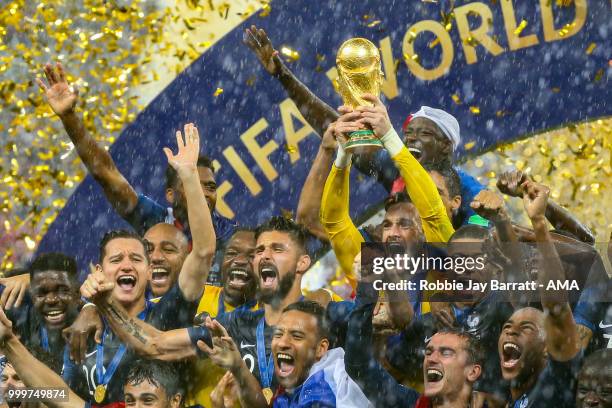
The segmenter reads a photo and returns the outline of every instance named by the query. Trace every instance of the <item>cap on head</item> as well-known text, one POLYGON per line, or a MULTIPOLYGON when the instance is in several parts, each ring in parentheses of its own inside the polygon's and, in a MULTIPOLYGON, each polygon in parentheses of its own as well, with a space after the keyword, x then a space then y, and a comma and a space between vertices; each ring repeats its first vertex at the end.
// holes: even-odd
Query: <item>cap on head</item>
POLYGON ((434 122, 448 139, 452 144, 454 152, 459 145, 461 140, 460 133, 460 127, 458 122, 454 116, 443 110, 429 107, 427 106, 422 106, 420 110, 408 116, 408 117, 404 123, 403 128, 405 129, 410 121, 416 118, 421 117, 428 119, 434 122))

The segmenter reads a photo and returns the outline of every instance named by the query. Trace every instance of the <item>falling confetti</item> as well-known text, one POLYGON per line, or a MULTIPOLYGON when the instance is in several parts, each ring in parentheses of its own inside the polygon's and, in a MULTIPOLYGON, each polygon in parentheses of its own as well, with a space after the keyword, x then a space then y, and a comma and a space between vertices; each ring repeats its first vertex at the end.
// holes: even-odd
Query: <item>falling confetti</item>
POLYGON ((458 105, 462 104, 462 102, 460 98, 457 94, 453 94, 452 97, 453 102, 458 105))
POLYGON ((514 34, 518 36, 527 26, 527 21, 523 19, 521 22, 514 31, 514 34))
POLYGON ((223 89, 221 88, 217 88, 213 94, 214 97, 216 97, 223 93, 223 89))
POLYGON ((586 54, 589 55, 591 55, 595 49, 596 47, 596 43, 590 43, 586 50, 586 54))
POLYGON ((297 61, 300 57, 299 53, 295 50, 287 46, 282 46, 280 49, 280 53, 285 56, 288 60, 293 61, 297 61))
POLYGON ((480 108, 476 106, 470 106, 469 110, 470 110, 471 113, 475 115, 479 115, 480 113, 480 108))

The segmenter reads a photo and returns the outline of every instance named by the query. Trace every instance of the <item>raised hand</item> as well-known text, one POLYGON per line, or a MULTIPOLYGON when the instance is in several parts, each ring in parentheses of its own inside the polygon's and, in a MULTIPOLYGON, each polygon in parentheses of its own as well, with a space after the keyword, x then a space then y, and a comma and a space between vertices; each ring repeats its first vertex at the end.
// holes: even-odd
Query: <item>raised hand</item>
POLYGON ((30 287, 30 275, 27 273, 9 278, 0 278, 0 284, 4 285, 5 288, 0 296, 0 305, 5 309, 10 309, 14 306, 16 308, 20 307, 23 300, 30 287))
POLYGON ((175 156, 170 149, 166 147, 163 150, 167 157, 169 163, 179 174, 184 171, 194 171, 197 167, 197 162, 199 154, 199 144, 200 140, 198 131, 193 123, 189 123, 184 126, 184 141, 180 130, 176 132, 176 137, 178 148, 178 152, 175 156))
POLYGON ((348 140, 349 134, 364 128, 364 125, 359 122, 362 117, 361 113, 347 106, 343 105, 338 108, 338 111, 341 115, 333 125, 333 135, 340 145, 344 145, 348 140))
POLYGON ((263 29, 258 29, 254 24, 251 27, 246 29, 243 37, 243 41, 255 54, 268 73, 272 75, 278 75, 282 68, 282 63, 278 55, 278 51, 274 49, 271 42, 266 33, 263 29))
POLYGON ((234 377, 228 370, 210 394, 212 408, 231 408, 235 406, 238 401, 239 390, 238 385, 234 377))
POLYGON ((526 180, 521 184, 520 188, 524 191, 523 196, 524 207, 529 217, 532 221, 539 221, 544 219, 549 197, 550 191, 548 187, 530 180, 526 180))
POLYGON ((240 366, 242 358, 238 349, 235 343, 226 330, 218 321, 212 319, 208 316, 205 323, 210 332, 212 337, 213 347, 209 347, 201 340, 197 342, 198 347, 208 355, 212 362, 218 366, 227 370, 233 370, 240 366))
POLYGON ((474 198, 470 205, 471 208, 480 216, 494 222, 506 217, 503 198, 499 195, 489 190, 481 190, 474 198))
POLYGON ((62 335, 65 341, 69 346, 70 352, 70 359, 78 365, 85 361, 85 355, 87 351, 88 340, 91 335, 94 335, 94 339, 97 344, 101 343, 104 326, 96 307, 90 306, 86 306, 81 309, 79 314, 72 325, 62 330, 62 335))
POLYGON ((521 189, 521 184, 527 180, 527 176, 522 171, 518 170, 512 170, 514 171, 505 172, 500 175, 497 182, 497 186, 501 193, 514 197, 523 197, 523 192, 521 189))
POLYGON ((59 116, 62 116, 73 112, 75 106, 78 98, 78 92, 74 87, 69 85, 65 77, 65 73, 62 64, 57 62, 54 68, 51 64, 44 65, 44 72, 49 85, 47 86, 41 79, 37 78, 36 81, 40 87, 44 90, 47 102, 55 113, 59 116))
POLYGON ((82 285, 80 289, 80 292, 83 297, 90 300, 95 303, 106 300, 111 294, 115 286, 114 282, 107 278, 107 276, 103 273, 101 269, 90 266, 91 271, 82 285))
POLYGON ((14 335, 12 331, 12 323, 7 317, 4 312, 4 310, 0 308, 0 342, 3 342, 9 338, 14 335))
POLYGON ((380 99, 374 95, 370 94, 365 94, 362 98, 367 101, 371 102, 374 106, 361 106, 357 107, 356 111, 360 112, 362 116, 359 122, 370 126, 378 138, 382 138, 392 127, 390 119, 388 115, 387 109, 380 99))

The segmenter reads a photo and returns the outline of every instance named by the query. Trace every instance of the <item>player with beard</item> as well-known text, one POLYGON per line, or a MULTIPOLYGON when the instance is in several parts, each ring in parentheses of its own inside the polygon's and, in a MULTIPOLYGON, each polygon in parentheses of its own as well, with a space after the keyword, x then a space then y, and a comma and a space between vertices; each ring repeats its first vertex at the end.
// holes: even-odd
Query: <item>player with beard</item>
POLYGON ((612 408, 612 350, 608 349, 604 349, 595 352, 585 359, 583 366, 579 373, 576 400, 576 408, 612 408))
POLYGON ((456 408, 473 407, 473 387, 483 371, 484 352, 481 342, 473 335, 461 329, 444 329, 435 333, 426 341, 424 353, 414 357, 421 360, 418 366, 422 366, 421 375, 424 382, 424 391, 422 395, 412 389, 399 384, 381 365, 374 356, 372 317, 378 294, 371 284, 364 281, 358 285, 358 297, 363 301, 351 312, 345 346, 346 353, 345 358, 346 371, 360 386, 372 404, 378 408, 456 408))
MULTIPOLYGON (((154 225, 162 222, 172 224, 183 230, 191 241, 191 236, 185 190, 180 178, 172 166, 166 168, 166 199, 170 207, 165 206, 142 194, 138 194, 132 186, 118 170, 109 152, 99 145, 87 131, 75 108, 78 100, 78 93, 73 86, 69 85, 62 65, 58 62, 54 68, 51 64, 45 65, 44 70, 48 85, 38 78, 37 83, 45 93, 48 104, 60 119, 78 154, 90 173, 102 188, 107 199, 115 211, 130 224, 141 236, 154 225)), ((217 186, 212 162, 207 156, 199 156, 197 160, 197 171, 201 187, 214 225, 217 243, 217 258, 221 256, 223 244, 232 234, 235 224, 229 220, 221 216, 215 211, 217 186)), ((218 263, 214 263, 210 275, 212 281, 218 282, 218 263)))
POLYGON ((541 301, 544 311, 533 308, 525 308, 515 311, 503 326, 498 342, 498 349, 503 377, 510 382, 511 397, 509 401, 509 408, 527 408, 544 406, 559 407, 571 407, 575 405, 574 393, 579 365, 582 358, 577 330, 567 298, 567 292, 563 290, 555 291, 545 289, 550 281, 564 281, 565 277, 562 264, 550 237, 545 215, 549 189, 532 181, 525 181, 521 186, 524 192, 523 199, 525 208, 534 230, 542 258, 538 278, 541 301))
POLYGON ((249 370, 241 356, 238 347, 218 321, 207 320, 206 325, 212 336, 213 347, 209 347, 203 342, 198 342, 198 346, 218 365, 230 371, 237 382, 242 405, 250 408, 271 406, 279 408, 300 407, 326 407, 363 408, 372 406, 361 390, 350 378, 344 369, 344 352, 342 348, 330 349, 330 342, 324 308, 315 301, 300 301, 287 306, 283 311, 279 321, 275 327, 271 346, 274 360, 274 373, 280 385, 271 405, 265 398, 258 382, 249 370))
MULTIPOLYGON (((56 395, 39 403, 8 403, 9 407, 34 408, 38 407, 61 408, 89 408, 93 405, 89 402, 85 401, 73 392, 61 378, 42 361, 38 360, 19 340, 12 331, 11 322, 0 309, 0 350, 10 362, 5 366, 9 369, 3 373, 0 385, 0 390, 5 396, 8 389, 24 388, 29 389, 39 388, 50 391, 56 395)), ((182 391, 180 386, 178 372, 171 364, 153 360, 136 360, 126 372, 122 392, 121 403, 115 406, 138 406, 142 405, 154 408, 178 408, 182 406, 182 391)))
MULTIPOLYGON (((258 274, 259 290, 258 298, 263 306, 256 310, 242 308, 217 316, 217 320, 224 326, 239 347, 240 352, 247 366, 260 383, 266 395, 270 398, 277 385, 273 380, 273 372, 270 355, 273 330, 286 306, 302 299, 301 286, 302 275, 309 269, 311 261, 306 249, 306 233, 304 229, 291 220, 273 216, 270 220, 258 227, 255 233, 256 243, 253 265, 258 274)), ((211 337, 207 328, 201 326, 163 332, 140 320, 126 318, 122 305, 114 301, 104 293, 110 288, 99 286, 97 293, 91 293, 93 299, 118 336, 138 353, 153 358, 174 361, 196 356, 197 352, 197 341, 202 340, 211 347, 211 337)), ((327 318, 336 324, 329 325, 336 330, 333 334, 335 339, 342 332, 341 321, 346 318, 352 306, 352 302, 332 302, 327 305, 327 318)))
MULTIPOLYGON (((423 166, 432 165, 453 166, 454 154, 461 141, 458 124, 453 116, 442 110, 422 106, 418 111, 408 115, 402 126, 403 134, 403 142, 423 166)), ((338 113, 313 93, 308 87, 301 83, 279 57, 265 31, 253 25, 245 30, 243 42, 251 49, 267 72, 278 80, 299 109, 304 118, 318 135, 323 135, 328 125, 338 120, 338 113)), ((379 182, 389 193, 404 183, 391 158, 385 151, 382 150, 374 155, 364 154, 356 154, 354 162, 356 168, 365 175, 376 177, 379 182)), ((454 219, 454 225, 466 224, 474 211, 469 205, 477 194, 485 188, 473 177, 457 168, 460 179, 461 206, 454 219)), ((565 225, 568 231, 580 231, 577 235, 585 242, 594 243, 594 237, 587 227, 560 206, 550 200, 546 215, 553 225, 565 225)))
POLYGON ((149 282, 149 286, 151 293, 154 297, 161 297, 176 283, 183 264, 189 252, 189 242, 185 234, 174 225, 165 223, 159 223, 148 229, 143 237, 148 245, 147 249, 151 263, 149 282))
MULTIPOLYGON (((81 287, 81 294, 86 298, 92 298, 103 288, 108 302, 115 302, 122 305, 123 314, 115 317, 131 320, 138 318, 151 322, 153 326, 164 330, 189 326, 192 322, 215 251, 214 231, 210 212, 200 210, 200 203, 205 202, 204 195, 200 186, 196 165, 199 149, 199 136, 196 128, 188 123, 185 127, 185 137, 177 130, 178 153, 174 156, 168 147, 164 149, 170 163, 177 171, 182 180, 186 196, 193 234, 193 248, 184 262, 176 284, 157 302, 150 301, 145 296, 150 264, 145 242, 136 233, 122 232, 107 234, 100 245, 100 261, 81 287)), ((90 393, 97 404, 102 405, 120 403, 123 399, 122 389, 128 368, 135 358, 134 353, 113 334, 115 321, 109 319, 100 343, 87 353, 82 368, 90 393)))
MULTIPOLYGON (((253 269, 252 261, 255 249, 255 231, 244 229, 237 229, 227 243, 221 265, 221 271, 223 279, 223 288, 206 284, 197 312, 196 323, 205 321, 206 316, 215 317, 238 309, 257 310, 258 306, 256 299, 257 277, 253 269)), ((190 377, 193 380, 188 383, 187 397, 186 402, 187 406, 198 405, 205 407, 212 406, 210 394, 226 372, 208 359, 198 359, 193 362, 190 377)))
MULTIPOLYGON (((447 210, 435 184, 430 176, 403 144, 390 123, 386 109, 379 99, 371 95, 364 95, 365 99, 374 104, 373 108, 360 108, 354 111, 346 107, 339 108, 343 115, 331 126, 338 145, 337 157, 326 181, 321 204, 321 223, 329 236, 332 247, 344 271, 350 270, 354 259, 361 249, 361 245, 365 240, 350 218, 349 211, 349 184, 352 153, 346 153, 342 147, 347 133, 358 130, 366 125, 370 126, 381 140, 406 182, 405 188, 411 203, 404 200, 387 208, 383 222, 383 242, 405 247, 403 251, 413 244, 424 242, 446 242, 454 231, 447 210)), ((390 302, 392 318, 398 327, 404 327, 412 317, 404 302, 390 302)), ((415 313, 426 313, 430 310, 428 304, 422 304, 415 313)))

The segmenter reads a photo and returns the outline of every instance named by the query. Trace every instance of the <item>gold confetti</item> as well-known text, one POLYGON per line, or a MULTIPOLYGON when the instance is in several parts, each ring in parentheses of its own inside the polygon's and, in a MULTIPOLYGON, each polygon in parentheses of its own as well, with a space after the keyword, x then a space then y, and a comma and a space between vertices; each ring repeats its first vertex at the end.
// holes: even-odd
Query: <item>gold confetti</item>
POLYGON ((223 94, 223 89, 221 88, 217 88, 213 94, 214 97, 216 97, 220 95, 222 92, 223 94))
POLYGON ((591 55, 593 51, 594 51, 596 47, 596 43, 592 42, 594 43, 590 43, 586 50, 586 54, 589 55, 591 55))
POLYGON ((524 18, 514 31, 514 34, 518 36, 527 26, 528 23, 527 22, 524 18))
POLYGON ((280 50, 280 53, 286 57, 291 61, 297 61, 300 57, 299 53, 295 50, 287 46, 282 46, 280 50))
POLYGON ((438 36, 434 41, 430 42, 428 46, 430 47, 428 48, 433 48, 439 44, 440 42, 440 40, 438 36))
POLYGON ((259 13, 259 17, 265 17, 269 16, 271 11, 271 7, 269 3, 267 3, 262 6, 262 11, 259 13))
POLYGON ((470 141, 466 143, 465 142, 464 149, 466 150, 470 150, 475 146, 476 142, 477 141, 470 141))
POLYGON ((455 104, 460 105, 462 104, 462 102, 460 98, 457 94, 453 94, 452 96, 452 100, 453 100, 455 104))
POLYGON ((285 147, 287 152, 291 154, 296 153, 298 151, 296 146, 287 144, 285 147))
POLYGON ((371 28, 376 26, 380 24, 381 22, 381 20, 377 20, 373 21, 368 24, 367 23, 367 27, 371 28))
POLYGON ((469 110, 470 110, 471 113, 475 115, 479 115, 480 113, 480 108, 476 106, 470 106, 469 110))

